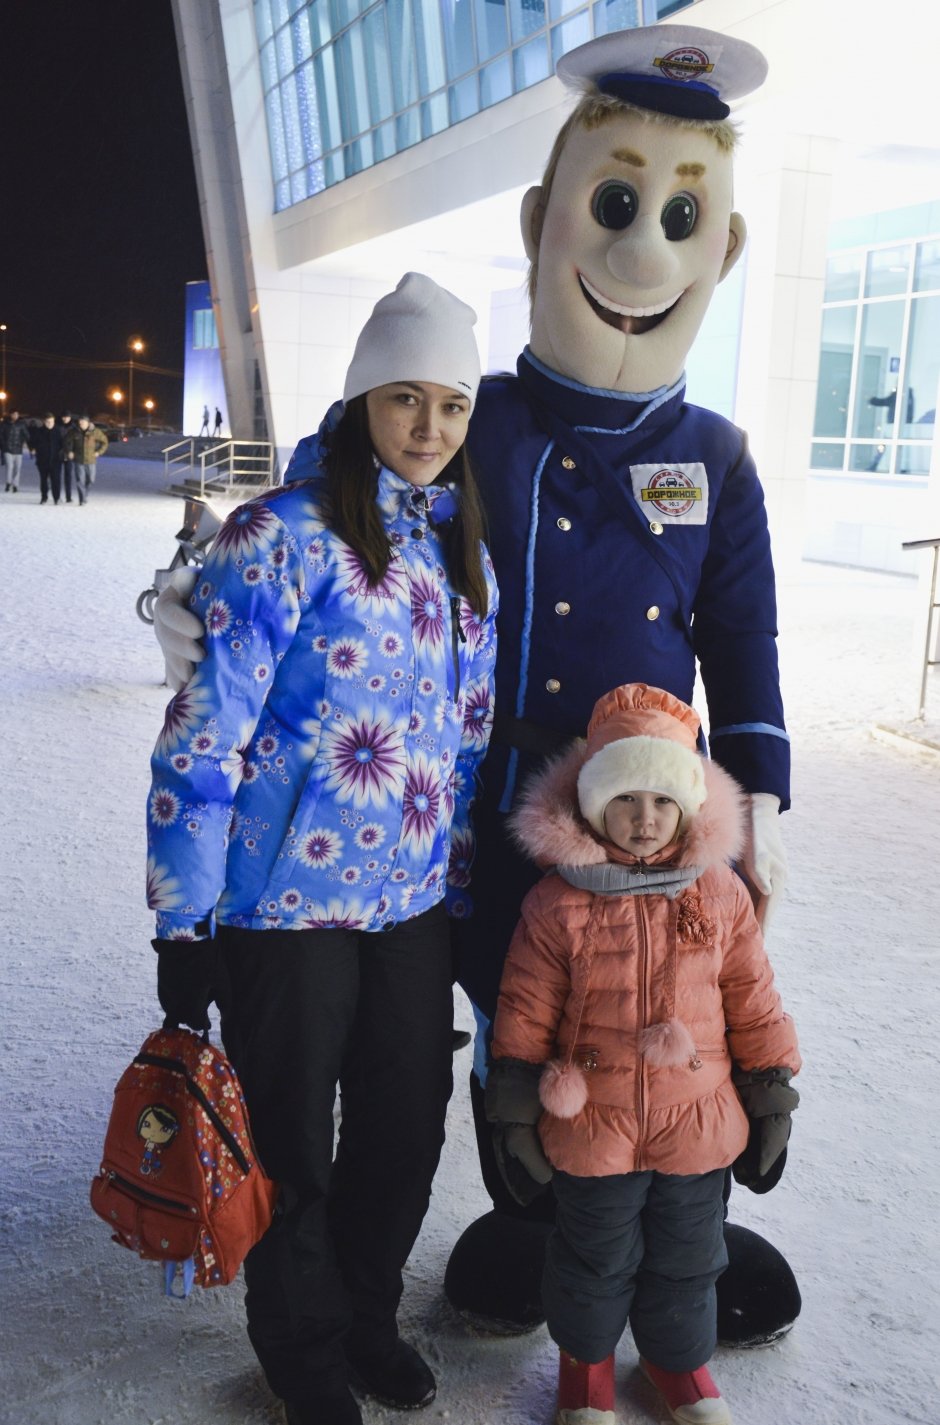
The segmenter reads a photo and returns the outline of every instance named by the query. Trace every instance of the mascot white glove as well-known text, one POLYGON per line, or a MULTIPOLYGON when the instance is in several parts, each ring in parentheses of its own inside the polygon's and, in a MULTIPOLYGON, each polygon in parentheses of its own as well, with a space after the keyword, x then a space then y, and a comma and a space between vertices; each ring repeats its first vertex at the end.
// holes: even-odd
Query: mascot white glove
POLYGON ((199 571, 196 566, 186 566, 175 570, 154 604, 153 613, 153 627, 165 660, 166 682, 174 691, 179 692, 191 678, 197 664, 205 658, 205 651, 200 641, 206 629, 198 617, 185 606, 195 586, 199 571))
POLYGON ((787 860, 780 831, 779 798, 770 793, 753 793, 750 797, 750 825, 742 862, 744 872, 757 899, 756 906, 757 917, 765 931, 776 906, 787 878, 787 860))

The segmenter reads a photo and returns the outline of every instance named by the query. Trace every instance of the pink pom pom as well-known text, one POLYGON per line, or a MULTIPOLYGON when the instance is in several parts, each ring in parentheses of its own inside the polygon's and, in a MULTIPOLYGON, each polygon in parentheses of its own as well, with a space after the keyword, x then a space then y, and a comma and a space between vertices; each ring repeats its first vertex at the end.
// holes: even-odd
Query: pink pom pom
POLYGON ((544 1108, 555 1117, 569 1119, 576 1117, 588 1101, 588 1086, 585 1074, 579 1067, 554 1060, 547 1063, 542 1073, 539 1086, 539 1097, 544 1108))
POLYGON ((679 1019, 674 1017, 668 1021, 649 1026, 641 1034, 641 1052, 649 1064, 656 1067, 673 1067, 689 1063, 695 1056, 695 1043, 689 1030, 679 1019))

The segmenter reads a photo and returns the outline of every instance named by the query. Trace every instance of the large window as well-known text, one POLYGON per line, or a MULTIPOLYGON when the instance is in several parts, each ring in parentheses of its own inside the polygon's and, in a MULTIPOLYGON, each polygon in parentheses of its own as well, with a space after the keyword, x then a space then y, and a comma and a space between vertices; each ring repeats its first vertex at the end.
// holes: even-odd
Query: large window
POLYGON ((562 54, 594 36, 655 21, 687 6, 692 0, 255 0, 254 7, 277 211, 282 210, 548 77, 562 54))
POLYGON ((827 264, 817 396, 811 463, 813 469, 906 477, 926 476, 929 472, 936 417, 936 403, 940 370, 940 237, 834 254, 827 264))

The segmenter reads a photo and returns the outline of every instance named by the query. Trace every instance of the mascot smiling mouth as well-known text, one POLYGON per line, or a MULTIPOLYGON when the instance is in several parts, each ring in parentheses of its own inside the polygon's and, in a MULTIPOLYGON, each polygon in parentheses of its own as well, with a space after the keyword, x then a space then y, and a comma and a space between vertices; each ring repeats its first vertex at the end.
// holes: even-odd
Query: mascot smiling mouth
POLYGON ((684 293, 679 293, 663 302, 645 307, 631 307, 613 302, 592 285, 583 274, 578 273, 579 280, 589 304, 602 321, 625 334, 644 334, 659 325, 680 300, 684 293))

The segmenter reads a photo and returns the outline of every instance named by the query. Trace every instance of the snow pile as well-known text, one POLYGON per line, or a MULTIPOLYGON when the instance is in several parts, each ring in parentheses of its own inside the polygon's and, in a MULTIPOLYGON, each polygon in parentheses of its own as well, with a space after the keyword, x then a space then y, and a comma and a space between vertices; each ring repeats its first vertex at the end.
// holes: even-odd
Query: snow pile
MULTIPOLYGON (((1 861, 3 1112, 0 1118, 0 1271, 3 1284, 3 1383, 0 1420, 30 1425, 257 1425, 282 1419, 246 1343, 239 1285, 170 1303, 160 1295, 160 1270, 113 1245, 86 1202, 117 1077, 158 1019, 150 916, 143 904, 144 820, 149 755, 167 696, 155 641, 133 612, 137 595, 172 554, 184 507, 162 495, 159 466, 118 456, 102 462, 90 504, 40 507, 31 467, 21 494, 0 496, 4 553, 0 629, 5 665, 4 790, 8 816, 1 861)), ((793 1332, 769 1351, 719 1353, 713 1369, 739 1421, 752 1425, 925 1425, 940 1418, 935 1326, 940 1317, 936 1256, 940 1163, 934 1087, 938 1012, 937 848, 940 843, 940 757, 872 740, 872 724, 909 719, 919 683, 909 650, 918 594, 915 581, 807 565, 781 596, 781 659, 795 765, 794 809, 786 818, 792 888, 769 936, 780 985, 800 1031, 805 1066, 787 1173, 766 1199, 735 1190, 732 1216, 770 1237, 790 1258, 804 1294, 804 1311, 793 1332)), ((489 1203, 479 1179, 466 1087, 470 1051, 463 1050, 432 1209, 410 1265, 401 1322, 439 1375, 439 1395, 422 1419, 473 1425, 547 1425, 552 1415, 556 1353, 544 1330, 512 1340, 477 1336, 447 1306, 440 1287, 450 1246, 489 1203)), ((624 1425, 668 1420, 637 1370, 630 1340, 619 1351, 619 1410, 624 1425)), ((367 1423, 402 1419, 368 1403, 367 1423)), ((470 1010, 461 999, 457 1020, 470 1028, 470 1010)))

